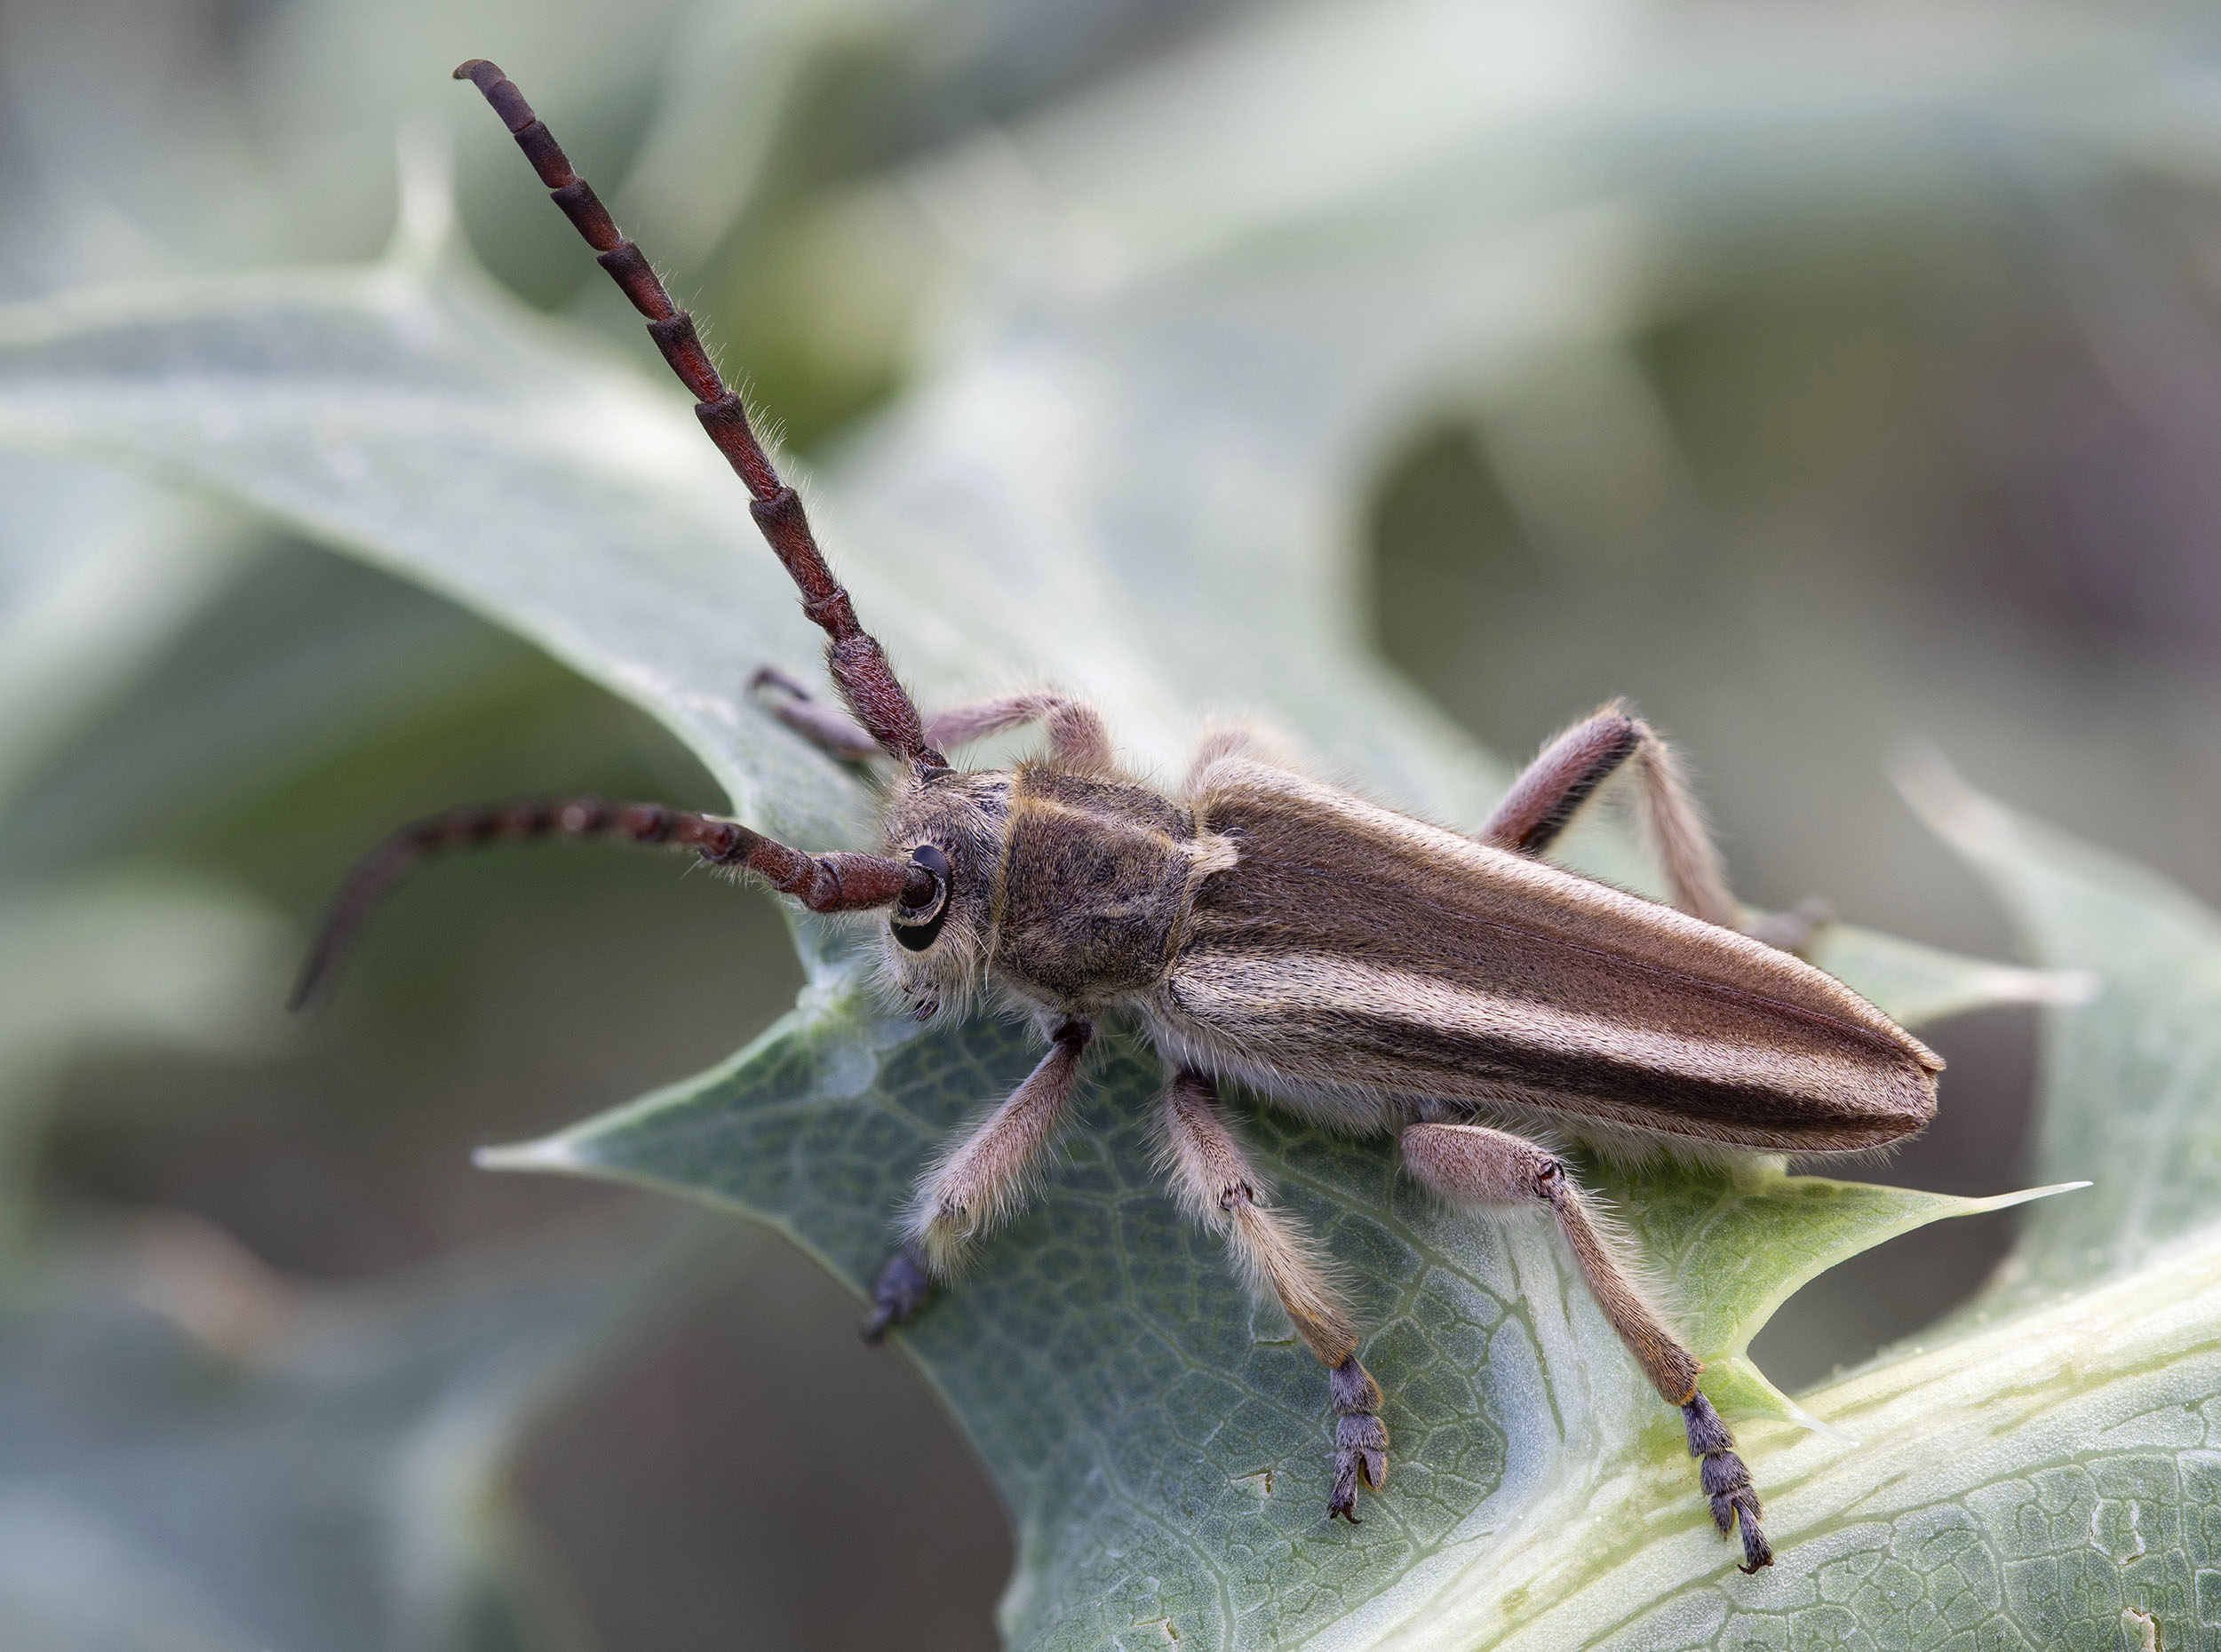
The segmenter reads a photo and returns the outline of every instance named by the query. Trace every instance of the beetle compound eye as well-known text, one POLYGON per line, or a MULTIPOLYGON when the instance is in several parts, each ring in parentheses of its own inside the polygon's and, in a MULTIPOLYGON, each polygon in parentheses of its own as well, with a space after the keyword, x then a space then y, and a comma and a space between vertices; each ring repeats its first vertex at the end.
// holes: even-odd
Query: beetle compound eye
POLYGON ((913 849, 910 859, 931 880, 921 900, 911 900, 916 891, 908 890, 890 915, 895 939, 908 950, 921 951, 931 946, 940 933, 948 911, 950 864, 943 850, 928 843, 913 849))

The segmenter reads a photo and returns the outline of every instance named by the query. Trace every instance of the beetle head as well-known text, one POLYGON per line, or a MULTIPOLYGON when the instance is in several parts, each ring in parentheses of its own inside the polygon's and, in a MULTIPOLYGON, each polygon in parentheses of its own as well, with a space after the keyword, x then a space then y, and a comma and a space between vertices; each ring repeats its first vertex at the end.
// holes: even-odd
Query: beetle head
POLYGON ((994 897, 1004 851, 1010 775, 999 771, 966 774, 937 769, 900 776, 888 802, 886 820, 888 852, 930 872, 933 890, 924 900, 904 901, 889 909, 885 954, 895 987, 922 1019, 971 995, 983 975, 991 949, 994 897))

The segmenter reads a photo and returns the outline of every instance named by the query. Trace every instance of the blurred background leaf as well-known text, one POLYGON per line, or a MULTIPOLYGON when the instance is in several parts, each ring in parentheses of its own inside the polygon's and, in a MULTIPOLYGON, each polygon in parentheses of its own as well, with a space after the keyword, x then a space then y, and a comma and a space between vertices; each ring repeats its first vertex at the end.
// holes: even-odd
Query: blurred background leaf
POLYGON ((36 1302, 15 1304, 0 1332, 0 1520, 10 1537, 0 1575, 0 1629, 11 1647, 413 1647, 476 1649, 578 1644, 563 1612, 567 1592, 510 1508, 507 1467, 522 1440, 597 1350, 622 1346, 641 1309, 673 1288, 689 1247, 695 1267, 734 1251, 728 1234, 655 1236, 605 1221, 561 1238, 543 1231, 521 1255, 478 1254, 466 1263, 349 1291, 291 1290, 208 1226, 175 1215, 112 1230, 47 1276, 36 1302))

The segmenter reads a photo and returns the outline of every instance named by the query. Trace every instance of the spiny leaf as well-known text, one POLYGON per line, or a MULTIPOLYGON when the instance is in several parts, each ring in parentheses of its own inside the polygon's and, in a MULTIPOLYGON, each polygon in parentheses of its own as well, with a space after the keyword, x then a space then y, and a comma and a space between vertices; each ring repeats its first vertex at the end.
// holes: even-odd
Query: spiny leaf
MULTIPOLYGON (((1250 1303, 1232 1280, 1216 1243, 1178 1216, 1151 1162, 1162 1068, 1145 1047, 1121 1036, 1091 1067, 1082 1110, 1043 1202, 985 1247, 976 1268, 904 1337, 967 1424, 1011 1501, 1027 1546, 1010 1627, 1017 1645, 1100 1645, 1161 1618, 1202 1645, 1296 1641, 1354 1627, 1483 1554, 1550 1481, 1589 1473, 1629 1453, 1680 1460, 1684 1516, 1701 1524, 1677 1442, 1542 1225, 1487 1221, 1448 1212, 1404 1182, 1382 1146, 1338 1139, 1253 1105, 1244 1124, 1282 1201, 1319 1234, 1352 1280, 1397 1446, 1393 1487, 1353 1533, 1323 1526, 1326 1479, 1318 1371, 1276 1311, 1250 1303)), ((893 1243, 888 1218, 948 1132, 1017 1083, 1039 1055, 1030 1037, 991 1026, 919 1034, 874 1014, 867 989, 853 976, 832 985, 726 1068, 538 1143, 485 1156, 492 1165, 612 1175, 714 1201, 777 1224, 862 1293, 893 1243)), ((1620 1211, 1666 1280, 1701 1356, 1721 1361, 1716 1399, 1747 1412, 1795 1415, 1743 1355, 1749 1338, 1795 1285, 1867 1245, 1942 1217, 2010 1203, 1792 1178, 1762 1165, 1738 1182, 1675 1168, 1605 1179, 1620 1211)))
POLYGON ((787 818, 832 838, 859 825, 854 783, 795 742, 753 741, 739 763, 732 732, 752 716, 742 690, 755 662, 811 656, 808 629, 730 496, 734 483, 672 401, 594 354, 550 351, 529 317, 466 278, 431 285, 394 269, 227 281, 195 291, 147 290, 24 310, 9 335, 19 393, 0 418, 16 439, 124 461, 233 497, 417 577, 497 618, 669 721, 734 791, 778 798, 787 818), (147 417, 126 433, 99 399, 129 393, 147 417))
POLYGON ((2088 1185, 2077 1182, 1977 1199, 1784 1172, 1778 1161, 1760 1157, 1715 1179, 1668 1168, 1620 1174, 1611 1185, 1652 1268, 1671 1283, 1676 1324, 1707 1363, 1705 1390, 1723 1414, 1737 1417, 1772 1416, 1811 1426, 1819 1420, 1776 1390, 1747 1356, 1749 1341, 1795 1290, 1832 1267, 1886 1240, 1945 1218, 1999 1210, 2088 1185))
POLYGON ((2058 1648, 2209 1645, 2213 1569, 2221 1562, 2221 1236, 2209 1227, 2129 1273, 1933 1346, 1915 1345, 1805 1397, 1853 1438, 1767 1435, 1762 1458, 1780 1560, 1751 1579, 1709 1566, 1702 1533, 1676 1529, 1676 1465, 1660 1456, 1547 1497, 1533 1513, 1537 1527, 1501 1546, 1490 1570, 1463 1574, 1378 1644, 1390 1648, 1487 1647, 1507 1652, 1746 1652, 1747 1648, 2058 1648))
MULTIPOLYGON (((1253 1107, 1245 1124, 1286 1203, 1347 1268, 1396 1439, 1395 1480, 1357 1530, 1325 1527, 1324 1381, 1278 1316, 1237 1290, 1214 1241, 1179 1219, 1148 1165, 1158 1064, 1123 1036, 1108 1041, 1048 1194, 907 1338, 993 1465, 1018 1521, 1023 1558, 1005 1612, 1015 1644, 1096 1646, 1172 1627, 1191 1646, 1366 1639, 1493 1559, 1547 1502, 1641 1460, 1666 1465, 1681 1490, 1660 1528, 1700 1537, 1705 1568, 1730 1565, 1650 1394, 1545 1228, 1452 1215, 1403 1182, 1386 1143, 1339 1141, 1253 1107)), ((1330 768, 1439 820, 1476 821, 1501 774, 1368 657, 1345 593, 1355 574, 1344 501, 1381 408, 1435 371, 1443 338, 1551 328, 1605 248, 1563 235, 1494 255, 1483 281, 1439 270, 1398 306, 1308 299, 1254 312, 1170 299, 993 338, 927 382, 845 457, 812 498, 865 614, 935 700, 1042 670, 1099 699, 1137 759, 1168 767, 1205 714, 1262 708, 1330 768)), ((851 844, 864 832, 864 790, 744 700, 745 674, 766 657, 800 665, 816 648, 724 476, 673 403, 418 250, 381 272, 273 275, 243 287, 84 296, 0 320, 0 437, 108 457, 225 493, 466 600, 654 711, 706 758, 750 818, 851 844)), ((805 931, 815 979, 796 1016, 720 1071, 508 1160, 623 1175, 717 1199, 783 1228, 859 1286, 889 1246, 889 1216, 943 1132, 1015 1084, 1034 1057, 1023 1035, 991 1022, 922 1033, 873 1012, 840 931, 805 931)), ((1728 1280, 1736 1264, 1714 1235, 1766 1253, 1731 1282, 1716 1351, 1725 1356, 1794 1277, 1854 1243, 1844 1223, 1777 1250, 1751 1237, 1798 1221, 1795 1198, 1758 1196, 1745 1224, 1720 1222, 1675 1261, 1692 1286, 1728 1280)), ((1688 1172, 1689 1199, 1719 1203, 1718 1178, 1688 1172)))

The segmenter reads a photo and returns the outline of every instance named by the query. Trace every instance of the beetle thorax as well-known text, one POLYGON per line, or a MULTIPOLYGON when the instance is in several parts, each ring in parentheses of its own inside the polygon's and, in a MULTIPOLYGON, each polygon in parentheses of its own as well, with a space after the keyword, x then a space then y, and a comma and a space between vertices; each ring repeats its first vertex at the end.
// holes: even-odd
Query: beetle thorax
POLYGON ((917 951, 890 944, 889 955, 897 985, 916 1003, 959 998, 983 980, 1008 995, 1065 1014, 1098 1011, 1154 987, 1172 963, 1198 880, 1232 861, 1230 848, 1215 837, 1198 837, 1191 813, 1149 787, 1028 764, 1015 771, 941 776, 904 787, 889 806, 889 848, 902 854, 930 842, 950 858, 951 913, 934 945, 917 951))

